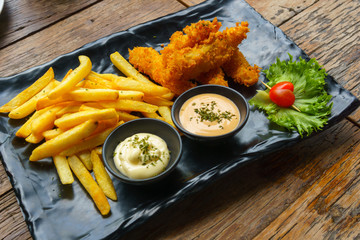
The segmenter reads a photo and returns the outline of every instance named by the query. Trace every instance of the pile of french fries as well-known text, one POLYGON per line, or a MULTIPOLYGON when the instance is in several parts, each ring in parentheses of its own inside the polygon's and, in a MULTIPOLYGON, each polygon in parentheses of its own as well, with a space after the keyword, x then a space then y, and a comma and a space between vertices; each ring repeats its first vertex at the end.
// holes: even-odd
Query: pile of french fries
POLYGON ((73 184, 73 172, 91 197, 102 215, 106 215, 111 211, 107 198, 116 201, 117 197, 113 183, 104 166, 101 155, 103 143, 112 130, 124 122, 143 117, 156 118, 165 121, 174 126, 171 117, 171 108, 174 95, 170 90, 154 83, 141 74, 117 52, 109 56, 112 62, 126 77, 113 74, 100 74, 92 71, 92 64, 90 59, 83 55, 79 56, 79 65, 74 70, 70 69, 61 82, 55 79, 53 69, 49 68, 47 72, 26 89, 0 108, 0 112, 8 114, 9 118, 20 119, 30 116, 26 122, 16 131, 16 136, 23 138, 30 143, 39 144, 32 152, 29 161, 36 161, 50 157, 52 158, 60 180, 62 184, 73 184), (92 170, 96 179, 90 175, 92 170))

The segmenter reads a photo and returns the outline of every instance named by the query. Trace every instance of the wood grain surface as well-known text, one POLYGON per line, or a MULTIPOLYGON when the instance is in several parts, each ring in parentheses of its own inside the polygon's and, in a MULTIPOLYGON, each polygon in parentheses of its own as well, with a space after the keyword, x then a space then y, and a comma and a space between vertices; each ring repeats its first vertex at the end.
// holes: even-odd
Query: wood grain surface
MULTIPOLYGON (((359 109, 347 118, 329 129, 280 152, 275 153, 248 164, 186 199, 163 211, 146 223, 140 228, 128 233, 123 239, 360 239, 360 176, 360 134, 359 125, 360 113, 359 109)), ((54 59, 58 56, 72 51, 89 42, 136 25, 192 6, 203 1, 189 0, 165 0, 145 1, 138 0, 130 1, 101 0, 85 1, 29 1, 7 0, 0 18, 0 77, 9 76, 54 59)), ((336 80, 341 85, 360 99, 360 21, 359 17, 360 1, 334 0, 296 0, 264 1, 248 0, 248 3, 267 19, 282 30, 311 57, 315 57, 336 80)), ((0 239, 32 239, 25 222, 4 168, 0 162, 0 239)))

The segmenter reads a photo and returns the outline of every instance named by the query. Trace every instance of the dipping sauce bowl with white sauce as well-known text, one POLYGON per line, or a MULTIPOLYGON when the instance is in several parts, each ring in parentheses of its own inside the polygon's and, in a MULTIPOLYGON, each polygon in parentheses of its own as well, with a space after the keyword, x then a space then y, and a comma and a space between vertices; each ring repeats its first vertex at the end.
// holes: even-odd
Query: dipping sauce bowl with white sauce
POLYGON ((180 160, 182 152, 182 143, 181 138, 177 130, 169 124, 160 120, 149 118, 141 118, 124 123, 118 127, 108 136, 103 145, 103 149, 102 153, 105 165, 109 172, 122 181, 126 183, 134 184, 138 185, 152 183, 162 179, 173 171, 180 160))
POLYGON ((186 136, 194 140, 205 142, 213 142, 230 138, 239 132, 245 124, 249 115, 249 105, 245 98, 237 91, 228 87, 217 85, 201 85, 185 92, 176 99, 172 107, 172 119, 177 128, 186 136))

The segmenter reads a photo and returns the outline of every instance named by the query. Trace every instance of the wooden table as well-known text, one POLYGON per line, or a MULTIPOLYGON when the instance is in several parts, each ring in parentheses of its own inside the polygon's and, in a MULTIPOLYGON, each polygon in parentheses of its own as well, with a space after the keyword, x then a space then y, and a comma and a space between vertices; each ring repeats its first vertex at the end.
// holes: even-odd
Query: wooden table
MULTIPOLYGON (((141 228, 127 234, 124 239, 172 239, 279 239, 358 239, 360 235, 360 156, 360 134, 359 127, 360 111, 358 110, 349 117, 327 130, 292 147, 247 165, 163 212, 146 223, 141 228)), ((52 1, 41 0, 33 1, 7 0, 0 16, 0 77, 12 75, 51 60, 58 56, 72 51, 89 42, 136 25, 186 8, 201 2, 201 0, 161 0, 145 1, 106 0, 52 1)), ((360 2, 347 0, 275 0, 265 1, 247 0, 250 4, 267 19, 280 28, 311 57, 315 57, 340 84, 359 98, 360 92, 360 21, 359 16, 360 2)), ((0 239, 32 239, 2 164, 0 162, 0 239)))

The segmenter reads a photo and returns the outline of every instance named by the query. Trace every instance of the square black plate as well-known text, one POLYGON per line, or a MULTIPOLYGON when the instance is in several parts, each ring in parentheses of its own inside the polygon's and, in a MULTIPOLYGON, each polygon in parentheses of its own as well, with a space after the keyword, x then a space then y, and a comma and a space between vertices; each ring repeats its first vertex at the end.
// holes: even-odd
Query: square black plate
MULTIPOLYGON (((111 214, 106 217, 102 217, 87 194, 76 180, 72 186, 61 186, 55 168, 50 159, 32 163, 28 159, 34 145, 28 144, 22 139, 15 137, 15 133, 25 120, 11 120, 4 114, 0 115, 0 149, 2 160, 31 233, 35 239, 112 239, 140 225, 163 209, 195 192, 224 175, 241 166, 245 161, 253 161, 271 152, 279 150, 300 141, 300 136, 295 132, 289 132, 270 123, 264 114, 252 108, 247 124, 239 134, 229 143, 212 148, 197 144, 183 137, 184 152, 178 168, 164 181, 154 185, 143 187, 127 185, 115 179, 114 182, 119 199, 116 203, 110 200, 111 214)), ((236 22, 249 21, 250 31, 248 37, 239 47, 251 64, 256 64, 265 69, 279 57, 281 60, 289 59, 288 52, 296 58, 309 59, 307 55, 279 29, 267 21, 244 1, 234 0, 211 0, 190 8, 103 38, 88 44, 73 52, 61 56, 46 64, 32 68, 17 75, 0 79, 0 105, 5 103, 43 74, 51 65, 54 69, 57 79, 62 79, 68 69, 78 65, 77 56, 81 54, 89 56, 93 63, 93 70, 102 73, 119 73, 112 64, 109 57, 111 53, 118 51, 127 59, 128 49, 137 46, 151 46, 160 51, 162 44, 167 44, 172 33, 200 19, 211 20, 215 17, 226 27, 234 26, 236 22)), ((359 106, 359 101, 351 94, 336 83, 329 75, 326 80, 328 93, 332 96, 333 107, 327 128, 337 123, 359 106)), ((263 86, 259 84, 250 88, 234 87, 249 100, 263 86)))

